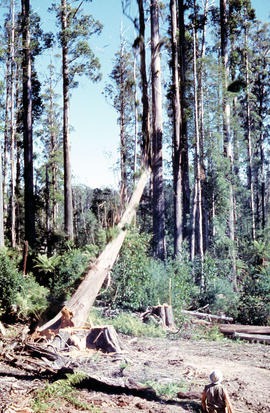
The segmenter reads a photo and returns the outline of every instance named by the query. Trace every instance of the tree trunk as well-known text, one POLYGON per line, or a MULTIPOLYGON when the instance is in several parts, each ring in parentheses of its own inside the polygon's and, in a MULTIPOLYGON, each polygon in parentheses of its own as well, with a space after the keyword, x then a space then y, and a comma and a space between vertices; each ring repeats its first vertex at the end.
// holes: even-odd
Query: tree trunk
MULTIPOLYGON (((135 214, 150 173, 150 169, 148 166, 142 173, 133 194, 123 215, 120 222, 117 226, 118 232, 115 238, 108 243, 96 261, 91 267, 76 291, 70 299, 65 303, 65 307, 73 314, 71 319, 74 327, 80 327, 84 325, 87 319, 90 310, 98 294, 103 283, 114 264, 122 245, 126 235, 128 225, 130 225, 135 214)), ((61 322, 62 312, 59 312, 56 316, 38 329, 41 332, 50 329, 54 330, 59 328, 61 322)))
POLYGON ((182 126, 180 130, 180 139, 181 145, 180 149, 181 155, 181 169, 182 181, 183 223, 183 239, 190 235, 190 232, 188 228, 188 218, 190 215, 190 202, 191 194, 190 196, 189 173, 189 164, 188 143, 187 120, 187 116, 185 108, 187 107, 186 100, 186 42, 185 37, 184 8, 184 0, 178 0, 179 24, 179 55, 180 77, 180 82, 181 86, 180 93, 181 115, 182 119, 182 126))
POLYGON ((2 155, 1 141, 0 144, 0 247, 4 247, 5 246, 4 237, 4 219, 3 200, 3 184, 2 165, 2 155))
POLYGON ((31 70, 30 32, 30 20, 29 9, 30 7, 29 0, 22 0, 21 3, 22 7, 23 29, 22 33, 24 58, 23 59, 23 110, 24 140, 24 183, 25 201, 24 199, 25 207, 25 240, 28 241, 30 246, 33 247, 35 243, 35 211, 33 185, 33 152, 32 129, 32 93, 31 70))
POLYGON ((245 25, 245 58, 246 80, 247 87, 246 94, 246 103, 247 131, 247 135, 248 157, 248 167, 247 165, 248 171, 247 175, 248 177, 248 187, 250 194, 250 202, 251 218, 252 222, 251 227, 251 234, 253 242, 256 238, 255 219, 255 213, 254 190, 253 166, 252 142, 251 139, 251 125, 250 102, 250 90, 249 69, 248 48, 248 44, 247 38, 248 34, 247 32, 247 28, 245 25))
POLYGON ((119 72, 120 82, 120 159, 121 181, 121 192, 120 190, 121 198, 120 200, 121 204, 121 210, 123 211, 125 207, 127 200, 127 141, 126 137, 125 116, 125 111, 124 80, 123 54, 123 47, 122 32, 121 34, 120 62, 120 74, 119 72))
POLYGON ((220 14, 221 36, 221 52, 223 77, 224 81, 223 104, 223 126, 224 148, 224 156, 229 160, 229 170, 227 174, 227 178, 229 185, 229 191, 228 195, 229 199, 229 215, 228 219, 229 233, 231 244, 232 274, 232 280, 235 290, 238 291, 237 281, 236 266, 235 236, 235 229, 234 198, 232 181, 233 161, 232 148, 230 124, 230 104, 226 96, 226 92, 228 85, 229 70, 228 51, 228 31, 227 8, 227 0, 220 0, 220 14))
POLYGON ((11 40, 10 38, 11 46, 11 71, 10 94, 10 163, 11 167, 10 174, 10 215, 11 245, 14 249, 16 245, 16 224, 15 220, 16 216, 15 211, 16 206, 15 197, 15 128, 15 117, 14 113, 15 105, 15 75, 16 71, 15 58, 15 7, 14 0, 12 0, 10 4, 11 24, 11 40))
POLYGON ((162 122, 162 102, 161 79, 160 52, 159 19, 159 9, 158 0, 151 0, 151 61, 152 83, 152 121, 153 125, 152 130, 152 146, 153 150, 152 161, 153 185, 153 244, 154 256, 162 260, 164 260, 166 256, 165 233, 165 212, 164 197, 163 174, 162 140, 163 131, 162 122))
MULTIPOLYGON (((21 190, 21 159, 22 155, 21 142, 21 138, 18 136, 16 139, 16 179, 15 188, 16 210, 16 235, 17 245, 21 245, 22 224, 21 219, 22 212, 21 211, 21 204, 20 200, 21 190)), ((21 99, 19 91, 19 86, 21 74, 22 74, 18 64, 16 64, 16 93, 15 97, 16 115, 16 124, 17 126, 20 113, 21 99)))
POLYGON ((205 135, 204 114, 204 85, 205 67, 204 58, 205 60, 206 38, 206 26, 208 10, 208 0, 205 0, 204 7, 203 30, 201 42, 200 58, 198 76, 198 80, 199 98, 198 102, 199 106, 199 120, 200 124, 199 129, 200 143, 199 141, 200 151, 200 175, 201 183, 202 205, 202 237, 203 251, 208 250, 209 246, 209 214, 207 197, 207 189, 205 183, 206 178, 205 173, 204 150, 205 135))
POLYGON ((199 122, 197 87, 198 89, 197 74, 197 63, 196 42, 196 38, 195 29, 193 26, 193 63, 194 85, 194 105, 195 111, 194 115, 195 125, 195 146, 194 167, 195 171, 194 173, 195 177, 193 210, 192 219, 192 232, 191 255, 191 261, 195 260, 194 259, 195 253, 195 243, 196 223, 196 219, 198 216, 198 250, 201 263, 201 271, 200 288, 203 289, 205 283, 203 269, 203 261, 204 257, 203 246, 203 237, 202 214, 202 198, 201 177, 200 158, 201 160, 200 149, 199 122))
POLYGON ((139 11, 139 38, 140 60, 140 70, 142 90, 142 101, 143 109, 142 122, 143 154, 144 164, 151 164, 151 156, 150 133, 149 106, 148 91, 148 87, 146 66, 145 45, 145 30, 144 9, 143 0, 137 0, 138 7, 139 11))
POLYGON ((174 256, 180 259, 182 254, 183 232, 183 217, 182 186, 181 153, 181 144, 180 140, 182 127, 181 104, 180 105, 179 72, 178 68, 179 60, 178 53, 177 30, 177 17, 176 0, 170 0, 171 37, 172 61, 172 91, 173 95, 172 99, 173 121, 173 156, 172 154, 173 170, 174 206, 174 256))
POLYGON ((134 161, 133 174, 134 186, 136 182, 137 165, 138 159, 138 149, 137 151, 138 145, 138 118, 137 91, 137 83, 136 79, 137 65, 137 56, 135 48, 134 51, 134 60, 133 71, 134 91, 134 161))
POLYGON ((62 34, 62 64, 63 86, 63 140, 64 162, 64 220, 65 232, 69 240, 73 240, 74 236, 73 229, 73 215, 72 194, 71 171, 70 153, 69 134, 69 78, 68 55, 68 42, 66 36, 66 31, 68 27, 67 18, 67 7, 66 0, 61 0, 61 12, 62 34))

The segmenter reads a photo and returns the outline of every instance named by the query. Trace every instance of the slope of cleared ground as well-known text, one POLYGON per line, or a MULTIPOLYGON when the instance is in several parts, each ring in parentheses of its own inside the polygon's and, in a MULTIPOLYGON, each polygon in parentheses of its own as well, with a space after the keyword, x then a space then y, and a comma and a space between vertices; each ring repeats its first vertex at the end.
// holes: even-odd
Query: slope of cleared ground
MULTIPOLYGON (((83 371, 92 378, 84 381, 75 398, 91 405, 93 412, 107 413, 126 412, 161 412, 166 413, 189 412, 200 412, 200 401, 197 395, 200 395, 211 371, 217 368, 223 372, 225 385, 231 398, 235 413, 259 412, 264 413, 269 412, 270 388, 270 355, 269 346, 261 344, 255 344, 225 340, 220 341, 149 338, 139 338, 120 335, 120 339, 123 349, 122 354, 103 354, 99 352, 73 352, 68 355, 71 360, 72 371, 83 371), (194 396, 188 399, 180 399, 175 395, 179 391, 183 392, 190 396, 190 391, 194 392, 194 396), (139 388, 145 391, 134 390, 139 388)), ((35 389, 45 387, 45 378, 34 372, 30 373, 12 366, 0 359, 0 387, 1 397, 0 408, 2 412, 19 412, 23 413, 32 412, 31 403, 35 396, 35 389)), ((60 399, 54 394, 41 411, 58 412, 90 411, 84 408, 75 407, 65 398, 60 399)), ((54 380, 52 375, 48 380, 54 380)))

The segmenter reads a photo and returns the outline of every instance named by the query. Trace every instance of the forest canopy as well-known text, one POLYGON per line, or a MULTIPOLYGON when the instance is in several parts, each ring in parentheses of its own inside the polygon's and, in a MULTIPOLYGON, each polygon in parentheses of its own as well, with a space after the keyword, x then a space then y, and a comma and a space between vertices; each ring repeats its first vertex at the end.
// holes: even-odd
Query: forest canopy
POLYGON ((126 226, 127 235, 117 261, 111 272, 111 284, 100 292, 98 301, 111 307, 121 307, 132 311, 143 310, 148 306, 171 300, 176 312, 180 314, 182 308, 194 309, 208 304, 213 312, 230 314, 241 323, 269 325, 270 304, 269 181, 270 25, 256 18, 255 2, 248 0, 222 0, 213 2, 206 0, 121 0, 123 16, 132 26, 133 38, 128 40, 119 30, 120 46, 112 59, 110 73, 104 73, 94 47, 104 25, 91 14, 92 1, 64 0, 47 2, 50 15, 55 23, 55 32, 42 31, 44 16, 34 12, 30 0, 3 2, 5 12, 1 27, 1 106, 0 243, 0 316, 37 320, 45 310, 54 313, 72 295, 88 269, 109 242, 117 236, 117 227, 145 168, 149 168, 151 176, 145 187, 132 224, 126 226), (107 76, 104 88, 104 97, 117 113, 119 157, 116 167, 120 177, 118 188, 92 188, 73 181, 70 156, 72 93, 84 76, 95 85, 103 76, 107 76), (60 55, 58 66, 54 66, 51 59, 46 67, 36 63, 47 53, 60 55))

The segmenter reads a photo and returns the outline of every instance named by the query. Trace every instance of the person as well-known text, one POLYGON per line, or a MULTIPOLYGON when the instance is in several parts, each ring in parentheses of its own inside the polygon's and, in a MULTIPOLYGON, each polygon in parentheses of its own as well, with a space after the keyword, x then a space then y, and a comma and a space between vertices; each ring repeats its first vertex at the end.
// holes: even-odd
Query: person
POLYGON ((228 394, 225 389, 221 384, 223 378, 222 374, 219 370, 215 370, 209 375, 211 383, 205 386, 202 396, 202 406, 203 412, 212 413, 233 413, 231 403, 228 394))

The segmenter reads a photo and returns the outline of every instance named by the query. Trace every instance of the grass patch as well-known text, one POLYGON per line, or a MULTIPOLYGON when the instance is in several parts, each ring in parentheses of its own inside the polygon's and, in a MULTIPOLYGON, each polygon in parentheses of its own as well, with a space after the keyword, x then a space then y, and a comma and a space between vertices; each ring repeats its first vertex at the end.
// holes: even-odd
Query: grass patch
POLYGON ((102 310, 96 308, 91 311, 90 317, 94 325, 101 325, 108 324, 113 325, 116 331, 123 334, 132 336, 143 337, 166 337, 166 332, 158 325, 152 322, 146 324, 142 322, 139 318, 130 313, 126 312, 122 312, 118 315, 112 318, 104 317, 103 318, 101 314, 102 310))
POLYGON ((143 385, 150 387, 154 390, 158 397, 162 397, 168 399, 172 399, 176 398, 178 391, 185 392, 188 390, 188 384, 184 381, 172 383, 160 383, 156 381, 146 381, 143 385))
POLYGON ((162 328, 151 322, 147 324, 141 322, 141 320, 131 314, 125 313, 121 313, 120 315, 111 320, 111 324, 115 327, 116 331, 127 335, 141 337, 166 337, 166 332, 162 328))
POLYGON ((82 373, 76 373, 74 374, 68 374, 67 379, 63 379, 56 381, 52 383, 47 383, 45 389, 37 390, 32 406, 33 410, 38 413, 55 412, 62 408, 63 400, 69 403, 76 408, 85 410, 89 411, 93 413, 98 413, 100 410, 92 405, 81 401, 78 398, 80 393, 75 389, 75 385, 79 383, 88 376, 82 373))

